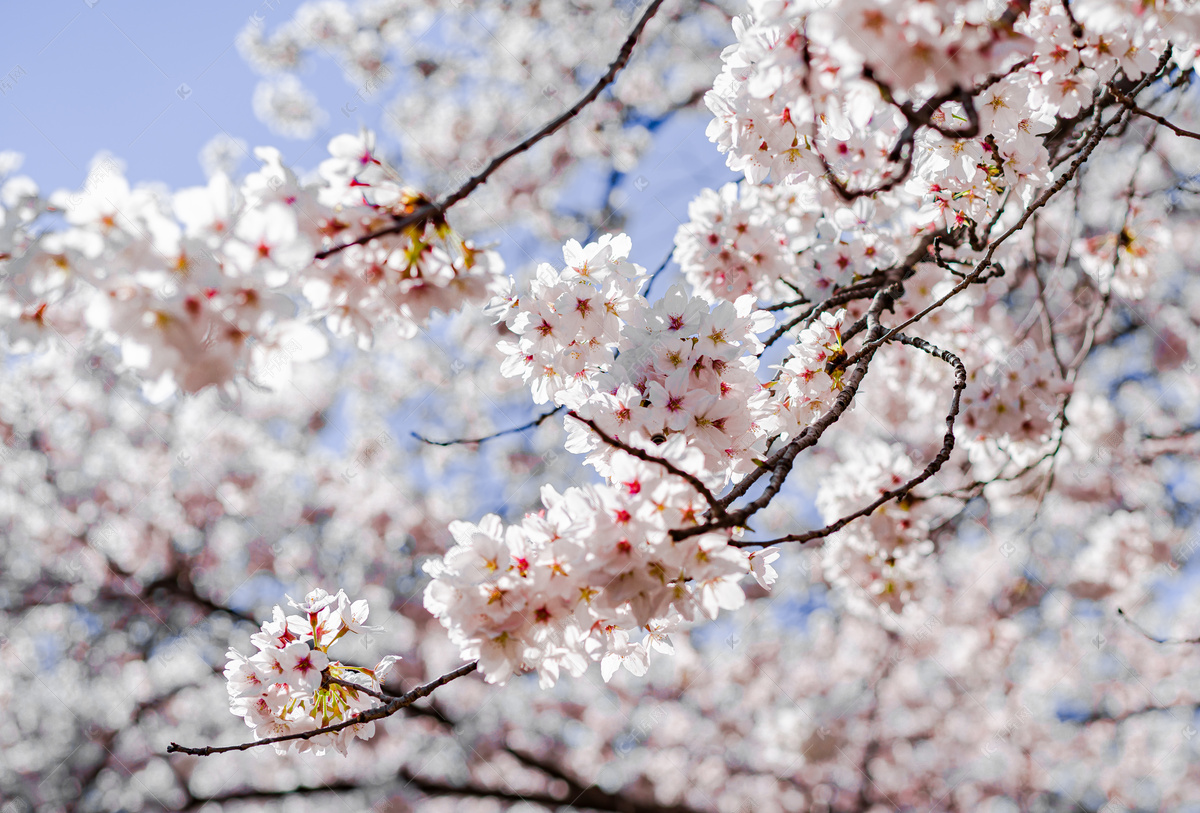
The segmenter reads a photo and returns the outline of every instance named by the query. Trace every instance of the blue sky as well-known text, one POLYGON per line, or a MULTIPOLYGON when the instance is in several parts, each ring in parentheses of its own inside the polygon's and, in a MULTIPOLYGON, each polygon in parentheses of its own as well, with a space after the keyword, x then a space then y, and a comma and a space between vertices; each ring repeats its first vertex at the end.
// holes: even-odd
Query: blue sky
MULTIPOLYGON (((257 76, 240 56, 233 42, 252 14, 258 14, 271 29, 289 18, 299 3, 274 1, 208 0, 200 4, 143 0, 42 0, 36 3, 10 4, 0 35, 0 147, 26 154, 25 171, 46 190, 82 185, 90 159, 102 149, 126 161, 131 181, 161 180, 172 187, 204 182, 204 174, 197 157, 200 147, 221 131, 250 143, 279 145, 289 160, 307 166, 316 164, 332 131, 305 142, 275 136, 256 120, 250 103, 257 76)), ((305 79, 317 89, 348 93, 338 70, 330 64, 317 64, 305 79)), ((357 123, 329 122, 337 131, 353 129, 357 123)))

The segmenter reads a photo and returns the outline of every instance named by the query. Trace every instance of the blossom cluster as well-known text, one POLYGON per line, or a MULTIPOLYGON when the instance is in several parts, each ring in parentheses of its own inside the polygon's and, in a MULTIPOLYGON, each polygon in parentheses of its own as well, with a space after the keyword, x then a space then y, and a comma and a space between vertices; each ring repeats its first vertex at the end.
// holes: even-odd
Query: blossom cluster
POLYGON ((968 385, 962 399, 961 433, 969 440, 986 438, 1014 443, 1035 443, 1046 438, 1053 428, 1053 419, 1061 402, 1061 396, 1070 391, 1070 386, 1063 378, 1050 350, 1021 352, 1029 348, 1019 348, 1003 357, 980 353, 980 363, 968 372, 968 385))
POLYGON ((1170 235, 1160 218, 1142 206, 1130 204, 1118 229, 1114 231, 1102 230, 1078 241, 1079 260, 1083 270, 1098 282, 1102 290, 1130 300, 1138 300, 1146 296, 1149 285, 1160 273, 1159 266, 1172 262, 1169 250, 1170 235))
POLYGON ((753 294, 763 302, 802 295, 813 301, 876 271, 894 266, 898 248, 906 243, 912 219, 888 197, 845 203, 822 179, 812 176, 787 184, 728 183, 718 191, 706 189, 688 205, 689 220, 677 228, 674 258, 698 296, 713 301, 753 294))
POLYGON ((771 393, 765 404, 771 416, 762 420, 764 431, 793 439, 829 409, 843 388, 842 372, 837 363, 847 357, 842 342, 841 330, 846 316, 844 309, 835 313, 823 312, 803 330, 789 349, 789 358, 778 369, 777 377, 768 385, 771 393))
MULTIPOLYGON (((466 659, 479 659, 479 668, 489 682, 504 683, 515 671, 536 670, 543 686, 552 685, 563 671, 579 677, 590 661, 600 661, 605 681, 622 665, 635 675, 645 674, 651 650, 671 652, 668 634, 681 623, 741 607, 745 597, 739 581, 750 573, 766 588, 774 581, 773 550, 748 553, 729 545, 730 531, 704 533, 676 539, 670 531, 698 526, 707 508, 700 493, 680 477, 666 474, 662 466, 619 450, 610 459, 610 483, 568 488, 561 494, 548 485, 542 491, 544 510, 506 528, 497 515, 487 515, 479 523, 455 522, 449 526, 456 543, 441 560, 432 560, 424 566, 432 579, 425 593, 425 607, 441 620, 466 659)), ((635 435, 633 445, 697 476, 706 477, 702 452, 687 446, 679 434, 660 445, 635 435)))
MULTIPOLYGON (((724 69, 706 100, 714 115, 708 133, 726 155, 729 167, 747 175, 740 191, 705 192, 695 201, 677 237, 677 260, 703 295, 733 298, 750 290, 764 298, 790 285, 810 297, 887 267, 909 252, 922 232, 984 227, 1009 199, 1027 203, 1051 181, 1053 161, 1047 143, 1059 121, 1079 116, 1103 85, 1119 75, 1135 81, 1153 70, 1170 37, 1184 67, 1191 61, 1200 18, 1190 4, 1076 3, 1071 19, 1062 3, 1039 0, 1018 15, 1018 4, 975 2, 896 3, 883 0, 850 0, 840 3, 793 1, 751 3, 752 15, 733 23, 739 41, 723 53, 724 69), (872 192, 848 204, 835 194, 834 182, 845 190, 872 192), (937 100, 927 118, 905 118, 930 100, 937 100)), ((1120 227, 1089 239, 1084 252, 1094 276, 1136 296, 1145 287, 1162 241, 1151 234, 1135 241, 1138 229, 1120 227)))
MULTIPOLYGON (((1195 34, 1196 11, 1186 3, 1167 3, 1174 8, 1143 12, 1144 4, 1083 2, 1071 7, 1081 27, 1078 36, 1062 3, 1037 0, 1024 15, 1009 14, 1005 4, 974 0, 967 2, 900 3, 889 0, 847 0, 836 5, 808 0, 752 3, 750 20, 734 23, 739 42, 723 54, 725 67, 707 101, 715 116, 708 134, 728 156, 729 165, 757 184, 769 173, 780 183, 824 173, 826 162, 841 161, 845 174, 867 180, 882 173, 903 120, 893 102, 916 104, 952 91, 984 87, 977 95, 980 136, 994 135, 1002 160, 1020 175, 1021 159, 1037 160, 1036 147, 1021 145, 1046 131, 1056 117, 1075 117, 1100 82, 1108 81, 1117 70, 1136 80, 1153 68, 1169 37, 1186 51, 1195 34)), ((943 111, 952 130, 955 118, 965 124, 970 117, 943 111)))
MULTIPOLYGON (((813 232, 820 211, 818 207, 780 198, 783 188, 763 185, 727 183, 718 190, 706 189, 688 205, 688 221, 677 230, 673 257, 696 294, 712 302, 719 298, 732 301, 745 294, 754 294, 758 299, 768 301, 787 291, 784 281, 800 289, 802 281, 794 278, 794 255, 804 248, 803 242, 813 232)), ((793 196, 799 196, 799 187, 787 191, 793 196)))
MULTIPOLYGON (((347 665, 328 657, 329 648, 346 634, 379 631, 382 627, 365 625, 370 611, 365 600, 351 602, 343 590, 332 595, 319 588, 308 593, 300 603, 289 598, 289 605, 303 614, 288 616, 277 604, 272 616, 251 639, 258 651, 248 657, 230 648, 224 673, 232 711, 252 729, 256 740, 304 733, 353 719, 357 714, 379 704, 370 695, 379 693, 387 674, 399 658, 387 655, 372 669, 347 665)), ((374 720, 305 738, 272 744, 278 753, 285 753, 294 745, 300 751, 312 750, 320 755, 332 746, 345 756, 349 742, 356 737, 365 740, 374 735, 374 720)))
POLYGON ((1154 567, 1171 561, 1170 546, 1161 529, 1151 522, 1145 513, 1121 510, 1100 519, 1089 531, 1089 545, 1072 564, 1069 590, 1073 595, 1089 600, 1098 600, 1112 595, 1126 599, 1139 592, 1140 580, 1154 567))
MULTIPOLYGON (((637 292, 646 278, 645 269, 627 260, 632 243, 626 235, 607 235, 583 248, 573 241, 563 248, 567 267, 559 271, 543 263, 527 294, 512 296, 496 305, 519 340, 501 342, 500 349, 509 356, 502 368, 505 375, 523 377, 530 385, 536 402, 554 401, 595 422, 611 438, 628 442, 636 433, 660 443, 681 432, 690 447, 701 451, 707 469, 736 480, 747 471, 753 457, 765 450, 765 435, 755 421, 766 414, 760 406, 745 406, 764 401, 756 372, 762 344, 756 336, 772 325, 771 315, 753 308, 754 296, 740 297, 735 304, 723 300, 714 307, 700 297, 690 297, 676 285, 653 305, 637 292)), ((589 454, 588 461, 607 477, 612 450, 581 421, 567 418, 568 451, 589 454)))
POLYGON ((601 485, 542 491, 544 511, 505 529, 497 516, 451 526, 457 545, 425 568, 434 579, 426 593, 426 607, 443 621, 466 658, 477 658, 487 679, 501 682, 514 672, 535 668, 546 685, 564 671, 579 675, 590 659, 600 660, 607 679, 621 662, 637 674, 645 670, 651 648, 665 648, 664 634, 682 621, 741 606, 740 576, 753 572, 766 587, 773 550, 749 554, 729 544, 730 531, 674 536, 703 522, 709 508, 692 483, 626 451, 635 448, 700 477, 711 489, 739 479, 759 462, 772 435, 795 436, 829 407, 842 385, 835 361, 845 357, 840 331, 845 312, 819 314, 801 334, 775 380, 764 387, 757 378, 760 333, 772 324, 768 313, 753 310, 753 295, 711 304, 675 286, 653 305, 638 293, 646 271, 628 261, 629 238, 609 235, 590 245, 566 244, 564 270, 542 264, 527 293, 510 292, 492 303, 518 341, 501 341, 506 375, 524 377, 540 404, 551 400, 569 408, 567 450, 584 453, 608 482, 601 485), (630 643, 629 635, 641 629, 641 644, 630 643))
POLYGON ((0 294, 0 327, 9 347, 20 352, 60 340, 75 348, 117 344, 124 365, 145 381, 151 398, 227 384, 240 374, 254 378, 281 356, 289 362, 308 360, 325 353, 327 338, 311 324, 322 319, 335 334, 356 336, 361 346, 369 344, 377 326, 389 324, 402 336, 413 336, 434 310, 453 311, 467 301, 485 298, 502 265, 496 252, 480 249, 455 234, 440 216, 419 219, 401 230, 315 261, 314 254, 386 228, 430 203, 422 195, 402 186, 376 153, 372 133, 336 136, 315 180, 303 181, 287 168, 274 148, 255 151, 263 166, 237 184, 219 171, 205 187, 184 189, 170 195, 154 187, 130 187, 113 158, 95 161, 82 191, 56 193, 45 201, 29 179, 11 178, 4 184, 5 228, 0 234, 0 266, 10 282, 0 294), (67 229, 37 235, 37 219, 54 215, 65 218, 67 229))
MULTIPOLYGON (((932 520, 938 517, 938 502, 908 497, 889 502, 832 537, 820 552, 826 581, 839 590, 851 609, 869 616, 881 610, 886 617, 902 613, 910 602, 921 597, 933 567, 931 556, 934 547, 929 537, 932 520)), ((900 444, 867 443, 831 469, 818 494, 817 505, 825 522, 833 522, 869 504, 886 492, 900 487, 917 472, 913 462, 900 444)))

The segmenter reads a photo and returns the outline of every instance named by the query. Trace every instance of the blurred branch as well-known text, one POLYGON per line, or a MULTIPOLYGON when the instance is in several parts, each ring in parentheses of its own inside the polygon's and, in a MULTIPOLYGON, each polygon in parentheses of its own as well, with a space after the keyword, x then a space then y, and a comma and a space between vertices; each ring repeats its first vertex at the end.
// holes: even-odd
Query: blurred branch
MULTIPOLYGON (((257 626, 260 622, 252 615, 218 603, 211 599, 201 595, 196 591, 187 568, 179 568, 175 572, 169 573, 145 585, 143 592, 146 597, 152 597, 153 593, 162 591, 210 612, 218 612, 225 613, 238 620, 247 622, 257 626)), ((126 579, 131 578, 132 574, 119 569, 110 560, 109 565, 114 572, 126 579)))
MULTIPOLYGON (((477 783, 451 784, 442 780, 421 776, 404 766, 397 773, 397 778, 405 784, 395 792, 411 788, 429 797, 452 796, 468 798, 494 799, 502 802, 532 804, 554 809, 565 807, 622 813, 699 813, 686 805, 661 805, 639 801, 619 793, 610 793, 573 776, 551 761, 511 747, 506 747, 502 750, 525 766, 539 772, 550 781, 562 782, 566 787, 566 794, 541 791, 523 792, 485 786, 477 783)), ((238 801, 263 801, 328 793, 337 794, 371 790, 379 792, 392 784, 369 784, 352 781, 338 781, 315 786, 304 786, 283 790, 246 789, 208 797, 198 797, 185 790, 189 798, 183 810, 193 810, 208 804, 238 801)), ((452 729, 457 724, 443 717, 452 729)))
POLYGON ((1143 636, 1154 643, 1175 645, 1176 644, 1200 644, 1200 637, 1184 639, 1178 638, 1166 638, 1158 637, 1153 635, 1143 627, 1132 619, 1123 609, 1118 608, 1117 613, 1124 621, 1143 636))
POLYGON ((402 769, 400 776, 413 787, 430 796, 451 795, 479 798, 495 798, 541 805, 553 809, 564 807, 605 811, 616 813, 696 813, 695 809, 682 805, 663 805, 642 803, 623 796, 608 793, 595 786, 589 786, 571 798, 562 798, 546 793, 520 794, 483 788, 473 785, 452 785, 441 781, 423 778, 402 769))
POLYGON ((1194 713, 1200 707, 1199 703, 1184 703, 1168 706, 1148 706, 1116 714, 1111 714, 1097 710, 1080 719, 1068 721, 1081 725, 1086 725, 1102 721, 1106 722, 1121 723, 1131 718, 1155 712, 1167 712, 1177 710, 1190 710, 1194 713))

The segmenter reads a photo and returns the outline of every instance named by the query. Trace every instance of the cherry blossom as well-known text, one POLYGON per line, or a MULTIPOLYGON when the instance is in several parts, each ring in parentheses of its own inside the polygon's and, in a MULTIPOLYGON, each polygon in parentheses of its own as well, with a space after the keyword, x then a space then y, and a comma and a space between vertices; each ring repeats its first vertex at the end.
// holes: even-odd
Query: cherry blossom
POLYGON ((424 197, 399 185, 393 173, 371 156, 372 133, 335 137, 317 183, 301 183, 272 150, 258 151, 265 165, 238 185, 216 174, 206 187, 181 190, 165 201, 147 189, 131 189, 111 158, 94 162, 84 191, 55 193, 47 202, 34 195, 19 204, 30 213, 12 226, 31 230, 37 217, 61 211, 72 228, 38 244, 19 259, 20 267, 56 266, 63 273, 23 275, 2 296, 6 335, 41 346, 57 337, 78 344, 120 346, 123 363, 146 381, 147 390, 161 400, 177 388, 189 393, 260 375, 263 352, 283 351, 299 361, 327 353, 327 339, 313 325, 320 319, 336 335, 353 335, 361 345, 370 345, 377 325, 389 322, 401 336, 413 336, 435 311, 450 312, 467 302, 485 299, 503 266, 497 254, 459 238, 444 221, 410 227, 398 235, 373 239, 324 260, 314 260, 314 252, 374 230, 424 203, 424 197))
MULTIPOLYGON (((11 712, 0 726, 0 795, 17 809, 328 808, 457 808, 574 807, 619 811, 828 810, 1187 809, 1197 785, 1196 428, 1195 143, 1200 122, 1192 90, 1200 13, 1184 2, 936 2, 783 0, 736 7, 680 2, 645 5, 306 3, 287 21, 257 11, 238 45, 258 70, 289 76, 328 52, 365 99, 387 86, 405 133, 339 133, 308 171, 263 146, 249 176, 213 157, 205 186, 176 190, 127 182, 117 158, 99 155, 79 190, 45 194, 12 154, 0 153, 0 329, 7 354, 0 396, 0 697, 11 712), (698 105, 713 149, 741 178, 691 178, 690 207, 630 238, 654 195, 626 204, 614 193, 650 148, 674 148, 660 126, 698 105), (597 93, 544 141, 521 141, 592 87, 597 93), (572 184, 595 169, 605 200, 592 207, 572 184), (670 247, 680 271, 648 272, 670 247), (613 64, 617 82, 591 83, 613 64), (335 747, 347 760, 311 759, 335 747)), ((316 120, 298 79, 272 78, 275 123, 316 120)))
MULTIPOLYGON (((295 734, 354 719, 357 713, 371 708, 395 659, 392 655, 380 661, 374 669, 345 665, 328 657, 328 647, 346 632, 361 633, 367 629, 362 624, 369 611, 365 601, 351 602, 343 590, 332 596, 319 587, 306 595, 302 603, 289 602, 305 615, 284 617, 281 607, 274 607, 274 620, 266 623, 252 641, 259 651, 248 658, 231 648, 225 673, 232 712, 243 718, 257 739, 295 734), (344 610, 353 606, 354 612, 348 617, 344 610)), ((331 746, 346 756, 349 742, 355 738, 368 739, 375 733, 373 720, 307 739, 273 744, 277 753, 285 753, 294 743, 300 751, 312 750, 320 755, 331 746)))

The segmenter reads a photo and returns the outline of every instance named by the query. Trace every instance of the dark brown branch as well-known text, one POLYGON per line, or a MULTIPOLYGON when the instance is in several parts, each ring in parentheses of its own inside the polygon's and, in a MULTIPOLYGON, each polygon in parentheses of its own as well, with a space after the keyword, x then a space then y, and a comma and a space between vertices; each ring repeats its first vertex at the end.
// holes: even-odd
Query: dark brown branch
POLYGON ((796 299, 777 303, 767 306, 761 309, 771 312, 775 312, 794 307, 798 307, 802 305, 810 304, 810 300, 805 297, 801 296, 796 299))
POLYGON ((665 459, 650 454, 641 449, 634 447, 607 434, 593 421, 583 417, 572 410, 566 414, 586 425, 608 445, 621 450, 641 460, 662 466, 671 473, 683 479, 687 482, 702 495, 712 511, 724 513, 718 500, 708 487, 696 476, 681 469, 665 459))
POLYGON ((868 516, 884 504, 905 497, 914 488, 929 479, 949 460, 955 445, 954 424, 960 408, 961 395, 966 386, 967 372, 963 362, 955 354, 937 347, 922 339, 899 334, 896 338, 903 344, 915 347, 953 366, 955 373, 954 393, 946 419, 947 428, 940 451, 920 473, 897 488, 883 493, 879 498, 867 506, 841 518, 823 528, 797 534, 793 534, 767 541, 730 541, 731 545, 743 547, 752 546, 765 546, 785 542, 805 542, 828 536, 840 530, 858 518, 868 516))
MULTIPOLYGON (((786 330, 835 305, 851 301, 869 293, 873 294, 873 304, 868 314, 843 332, 843 340, 855 335, 867 326, 873 311, 875 319, 886 309, 890 309, 895 301, 903 292, 902 288, 881 289, 881 285, 890 281, 894 284, 907 278, 913 274, 917 263, 926 258, 930 247, 937 238, 938 234, 929 234, 922 237, 901 263, 844 289, 823 302, 814 304, 799 320, 793 320, 786 326, 786 330), (888 293, 884 301, 879 301, 880 293, 888 293), (846 296, 843 301, 838 295, 844 292, 846 296), (882 283, 877 277, 882 272, 882 283)), ((788 447, 785 445, 764 462, 759 468, 733 486, 720 501, 722 506, 726 508, 735 500, 746 494, 756 481, 768 471, 772 471, 787 452, 788 447)), ((857 356, 839 366, 844 370, 857 361, 857 356)), ((772 335, 767 344, 782 335, 782 328, 772 335)))
MULTIPOLYGON (((756 482, 768 472, 774 472, 775 468, 781 464, 785 456, 789 454, 790 445, 806 436, 808 429, 800 435, 779 449, 758 468, 745 477, 731 488, 721 500, 722 507, 727 508, 737 499, 745 495, 756 482)), ((875 321, 884 308, 891 307, 893 301, 903 291, 897 285, 891 288, 876 292, 868 316, 874 313, 875 321)), ((845 389, 833 405, 836 409, 844 394, 845 389)), ((851 375, 851 384, 856 388, 855 378, 851 375)), ((842 363, 841 367, 845 369, 848 365, 842 363)), ((847 399, 846 406, 850 403, 847 399)))
POLYGON ((1200 644, 1200 637, 1186 639, 1157 637, 1152 634, 1134 620, 1119 607, 1116 613, 1134 629, 1146 638, 1154 643, 1170 645, 1183 645, 1200 644))
MULTIPOLYGON (((941 306, 981 278, 992 265, 992 259, 997 249, 1013 235, 1022 230, 1032 215, 1041 208, 1073 178, 1106 134, 1123 116, 1118 115, 1092 129, 1083 141, 1084 145, 1066 172, 1036 198, 1009 229, 988 244, 986 252, 969 274, 949 292, 909 319, 885 333, 877 339, 864 345, 858 352, 847 361, 847 365, 856 361, 862 354, 879 346, 941 306)), ((1132 96, 1144 89, 1158 74, 1168 62, 1172 51, 1169 46, 1164 52, 1155 71, 1145 76, 1131 91, 1132 96)))
POLYGON ((768 472, 773 471, 787 453, 789 445, 785 444, 773 453, 753 472, 734 485, 720 500, 723 507, 728 508, 733 502, 746 494, 755 482, 768 472))
POLYGON ((359 684, 346 680, 332 676, 327 668, 322 674, 322 685, 336 685, 360 692, 385 702, 392 700, 395 696, 389 695, 359 684))
POLYGON ((458 678, 469 674, 477 669, 478 661, 473 661, 380 706, 360 712, 353 717, 342 722, 316 729, 249 742, 231 746, 208 746, 197 748, 181 746, 173 742, 167 748, 167 753, 181 753, 196 756, 204 756, 235 751, 243 751, 260 746, 303 739, 305 740, 328 733, 334 733, 356 725, 386 718, 409 706, 432 693, 436 689, 458 678))
POLYGON ((489 435, 476 438, 461 438, 443 441, 438 441, 427 438, 416 432, 410 433, 413 437, 426 444, 440 446, 448 446, 462 444, 482 443, 495 438, 528 430, 539 426, 548 419, 562 410, 563 406, 559 406, 522 425, 498 431, 489 435))
MULTIPOLYGON (((825 432, 849 407, 865 375, 874 350, 860 358, 831 407, 819 418, 772 456, 771 461, 743 479, 735 493, 741 495, 755 481, 770 471, 771 479, 761 495, 736 511, 714 516, 704 523, 690 528, 673 530, 670 535, 676 540, 727 528, 744 527, 748 519, 771 502, 782 488, 799 454, 817 443, 825 432)), ((869 342, 884 331, 877 318, 884 310, 890 308, 903 290, 899 283, 893 283, 876 294, 866 317, 868 325, 867 341, 869 342)))
POLYGON ((399 233, 437 217, 443 217, 448 209, 468 196, 506 162, 517 155, 527 151, 542 140, 559 130, 591 103, 611 84, 630 59, 633 50, 644 28, 665 0, 653 0, 626 39, 614 61, 588 92, 570 108, 524 140, 490 161, 485 168, 439 202, 423 205, 385 228, 363 235, 356 239, 324 250, 315 255, 316 260, 324 259, 353 245, 362 245, 382 236, 399 233))
MULTIPOLYGON (((906 122, 887 158, 891 163, 900 163, 900 170, 874 186, 851 190, 835 173, 816 143, 819 133, 819 117, 814 106, 814 150, 825 171, 824 177, 844 201, 852 202, 858 198, 889 191, 908 179, 913 167, 915 138, 921 128, 927 127, 950 139, 963 139, 976 137, 980 131, 980 118, 973 99, 1007 76, 1027 66, 1033 60, 1025 59, 1013 65, 1005 72, 988 76, 979 84, 969 89, 956 85, 944 93, 929 98, 918 109, 911 102, 895 103, 892 88, 875 76, 869 65, 864 68, 863 78, 875 84, 884 100, 892 104, 904 117, 906 122), (958 128, 950 128, 936 121, 934 117, 938 110, 951 100, 962 104, 967 117, 967 124, 958 128)), ((806 91, 811 95, 809 87, 810 57, 806 38, 804 43, 803 60, 806 69, 805 78, 806 91)))
POLYGON ((1151 120, 1166 127, 1179 136, 1193 139, 1200 140, 1200 134, 1182 128, 1174 124, 1165 118, 1137 106, 1133 99, 1117 90, 1110 89, 1113 95, 1129 110, 1135 114, 1151 120))
POLYGON ((1069 722, 1081 725, 1087 725, 1097 722, 1105 722, 1122 723, 1131 718, 1156 712, 1168 712, 1176 710, 1188 710, 1194 712, 1200 708, 1200 703, 1183 703, 1169 706, 1147 706, 1113 715, 1100 710, 1096 710, 1084 717, 1077 719, 1069 720, 1069 722))
MULTIPOLYGON (((866 280, 833 293, 826 299, 813 304, 795 317, 780 325, 764 342, 764 348, 769 347, 798 325, 807 325, 820 314, 840 305, 872 295, 877 291, 882 283, 873 276, 866 280)), ((781 307, 774 307, 767 310, 779 310, 781 307)), ((789 303, 795 305, 804 303, 789 303)))
MULTIPOLYGON (((796 317, 779 326, 764 343, 764 347, 769 347, 788 331, 801 324, 807 325, 819 314, 839 305, 877 294, 881 287, 888 282, 902 281, 914 273, 916 264, 928 258, 930 246, 937 247, 938 241, 945 238, 945 233, 940 231, 922 236, 901 263, 883 271, 878 271, 866 278, 833 293, 825 300, 815 303, 796 317)), ((866 325, 865 318, 843 334, 845 340, 861 331, 866 325)), ((796 301, 789 305, 803 304, 796 301)))

